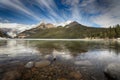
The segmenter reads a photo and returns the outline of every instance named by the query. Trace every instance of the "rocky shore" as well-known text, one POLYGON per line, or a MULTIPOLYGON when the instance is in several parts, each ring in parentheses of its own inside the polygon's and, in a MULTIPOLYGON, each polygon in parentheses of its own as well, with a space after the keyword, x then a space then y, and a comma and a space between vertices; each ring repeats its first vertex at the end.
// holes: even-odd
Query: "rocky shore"
MULTIPOLYGON (((83 74, 82 72, 82 68, 85 70, 85 73, 87 69, 86 67, 82 67, 81 69, 80 68, 76 69, 76 68, 72 63, 72 65, 70 64, 59 62, 47 60, 42 60, 40 61, 30 61, 26 63, 22 63, 15 65, 17 66, 4 67, 4 69, 0 69, 0 80, 96 80, 98 79, 94 76, 93 75, 89 77, 90 76, 84 74, 90 74, 88 73, 83 74)), ((120 67, 119 63, 113 63, 111 64, 107 64, 109 65, 105 67, 104 72, 103 72, 108 79, 109 80, 120 80, 120 67)), ((87 68, 92 68, 89 66, 93 65, 93 64, 89 62, 89 63, 88 65, 88 61, 82 61, 78 64, 83 66, 84 65, 89 67, 87 68)), ((0 67, 2 67, 1 65, 0 67)), ((94 68, 93 69, 94 71, 94 68)))
POLYGON ((58 63, 52 63, 51 65, 51 62, 47 60, 43 60, 45 61, 33 62, 29 62, 25 64, 21 64, 16 67, 12 67, 11 69, 5 70, 7 71, 3 73, 3 77, 1 77, 1 80, 83 80, 82 78, 82 74, 79 71, 75 70, 75 68, 69 65, 65 65, 63 66, 62 64, 58 63))

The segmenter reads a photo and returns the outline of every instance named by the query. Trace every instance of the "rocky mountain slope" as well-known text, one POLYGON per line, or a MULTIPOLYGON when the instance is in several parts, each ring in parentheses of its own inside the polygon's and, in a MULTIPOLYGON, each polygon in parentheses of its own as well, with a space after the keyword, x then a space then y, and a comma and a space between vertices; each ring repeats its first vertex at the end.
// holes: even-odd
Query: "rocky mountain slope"
POLYGON ((57 26, 57 27, 52 24, 48 24, 42 23, 38 26, 35 28, 28 30, 25 31, 21 33, 16 37, 18 38, 84 38, 88 37, 94 33, 95 31, 95 35, 96 34, 100 33, 100 31, 104 32, 106 30, 102 28, 100 28, 88 27, 78 23, 79 22, 73 21, 75 22, 72 22, 64 26, 57 26))
POLYGON ((1 28, 0 30, 0 37, 5 38, 10 38, 9 34, 8 36, 7 33, 2 30, 1 28))
POLYGON ((36 27, 22 32, 23 33, 18 34, 17 38, 18 37, 19 38, 23 38, 32 36, 34 34, 39 34, 39 32, 41 32, 43 30, 54 28, 55 28, 55 25, 49 23, 45 24, 46 23, 42 23, 40 24, 36 27))

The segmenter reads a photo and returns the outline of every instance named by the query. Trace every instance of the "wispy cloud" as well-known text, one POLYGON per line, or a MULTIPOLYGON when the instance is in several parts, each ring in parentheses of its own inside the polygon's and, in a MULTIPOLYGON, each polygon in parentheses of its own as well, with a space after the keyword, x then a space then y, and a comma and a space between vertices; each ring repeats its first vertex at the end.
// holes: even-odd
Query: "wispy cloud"
POLYGON ((36 18, 34 19, 40 20, 39 16, 36 16, 34 12, 29 9, 19 0, 0 0, 0 4, 5 6, 7 8, 11 8, 17 11, 18 10, 24 13, 25 13, 30 16, 36 18))
POLYGON ((64 21, 63 17, 58 14, 59 13, 59 10, 54 0, 35 0, 38 4, 36 4, 40 9, 42 9, 43 11, 48 11, 47 15, 48 14, 48 19, 45 19, 50 21, 50 19, 52 20, 53 22, 64 21), (57 18, 58 20, 56 20, 57 18), (51 18, 49 19, 49 18, 51 18))
POLYGON ((80 22, 81 24, 90 25, 89 23, 89 19, 90 15, 88 14, 93 14, 93 15, 98 13, 99 9, 95 7, 98 7, 96 6, 96 2, 95 1, 97 0, 63 0, 63 4, 64 4, 69 6, 69 10, 71 15, 72 16, 68 19, 73 20, 80 22))
POLYGON ((70 6, 69 7, 69 9, 71 13, 69 14, 71 14, 71 18, 69 19, 77 20, 81 20, 81 16, 82 18, 80 11, 81 11, 80 8, 80 3, 79 5, 80 1, 81 0, 63 0, 63 4, 70 6))
POLYGON ((110 2, 108 2, 109 4, 108 5, 110 6, 102 10, 104 12, 100 14, 100 15, 92 17, 91 20, 95 23, 101 25, 99 26, 107 27, 112 26, 118 24, 120 24, 120 9, 119 11, 120 8, 119 3, 120 5, 120 0, 106 0, 110 2))
MULTIPOLYGON (((12 11, 11 10, 15 12, 18 12, 18 14, 20 13, 20 14, 23 14, 19 16, 19 15, 15 19, 17 19, 18 17, 24 17, 24 16, 27 16, 27 18, 30 18, 30 19, 28 19, 28 22, 29 20, 33 19, 34 21, 38 21, 38 22, 42 20, 43 20, 48 22, 51 22, 51 23, 60 23, 60 22, 69 21, 74 21, 74 20, 80 22, 81 24, 84 24, 84 25, 96 26, 96 25, 100 25, 101 27, 103 26, 103 27, 109 27, 111 25, 111 26, 116 24, 120 24, 120 0, 0 0, 0 9, 2 7, 12 11)), ((4 13, 3 13, 2 17, 1 17, 1 14, 0 15, 1 18, 2 18, 3 16, 6 16, 4 17, 5 19, 0 19, 1 20, 8 20, 8 19, 6 19, 6 17, 10 17, 11 18, 11 20, 14 18, 11 18, 10 16, 12 15, 10 15, 8 13, 6 15, 4 15, 4 13), (9 16, 7 16, 8 14, 9 16)), ((22 22, 22 18, 20 18, 22 22)), ((2 11, 5 11, 2 9, 2 11)), ((17 15, 17 14, 14 14, 14 15, 17 15)), ((11 13, 13 15, 13 13, 11 13)))

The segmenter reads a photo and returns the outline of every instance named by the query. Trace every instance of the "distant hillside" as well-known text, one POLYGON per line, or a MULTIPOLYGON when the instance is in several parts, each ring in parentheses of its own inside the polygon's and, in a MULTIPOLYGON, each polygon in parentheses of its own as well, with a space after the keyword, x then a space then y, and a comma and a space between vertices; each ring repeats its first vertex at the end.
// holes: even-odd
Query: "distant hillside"
POLYGON ((113 28, 100 28, 90 27, 80 24, 79 23, 74 21, 75 22, 72 22, 68 24, 65 26, 61 26, 55 27, 54 25, 50 24, 49 25, 47 24, 41 23, 43 24, 41 24, 37 27, 23 32, 18 35, 17 38, 58 38, 58 39, 62 38, 67 39, 71 39, 76 38, 74 39, 81 38, 116 38, 120 36, 114 37, 118 34, 119 35, 118 33, 120 33, 120 31, 118 31, 120 28, 119 26, 117 30, 113 28))

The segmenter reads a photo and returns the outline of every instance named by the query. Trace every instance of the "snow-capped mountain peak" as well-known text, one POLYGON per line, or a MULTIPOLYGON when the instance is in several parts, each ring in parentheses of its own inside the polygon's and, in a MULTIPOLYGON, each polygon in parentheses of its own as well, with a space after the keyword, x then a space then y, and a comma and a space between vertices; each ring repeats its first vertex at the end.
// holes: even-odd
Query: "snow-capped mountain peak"
POLYGON ((57 26, 63 26, 63 27, 73 22, 74 21, 67 21, 65 22, 61 22, 63 23, 54 24, 57 26))

